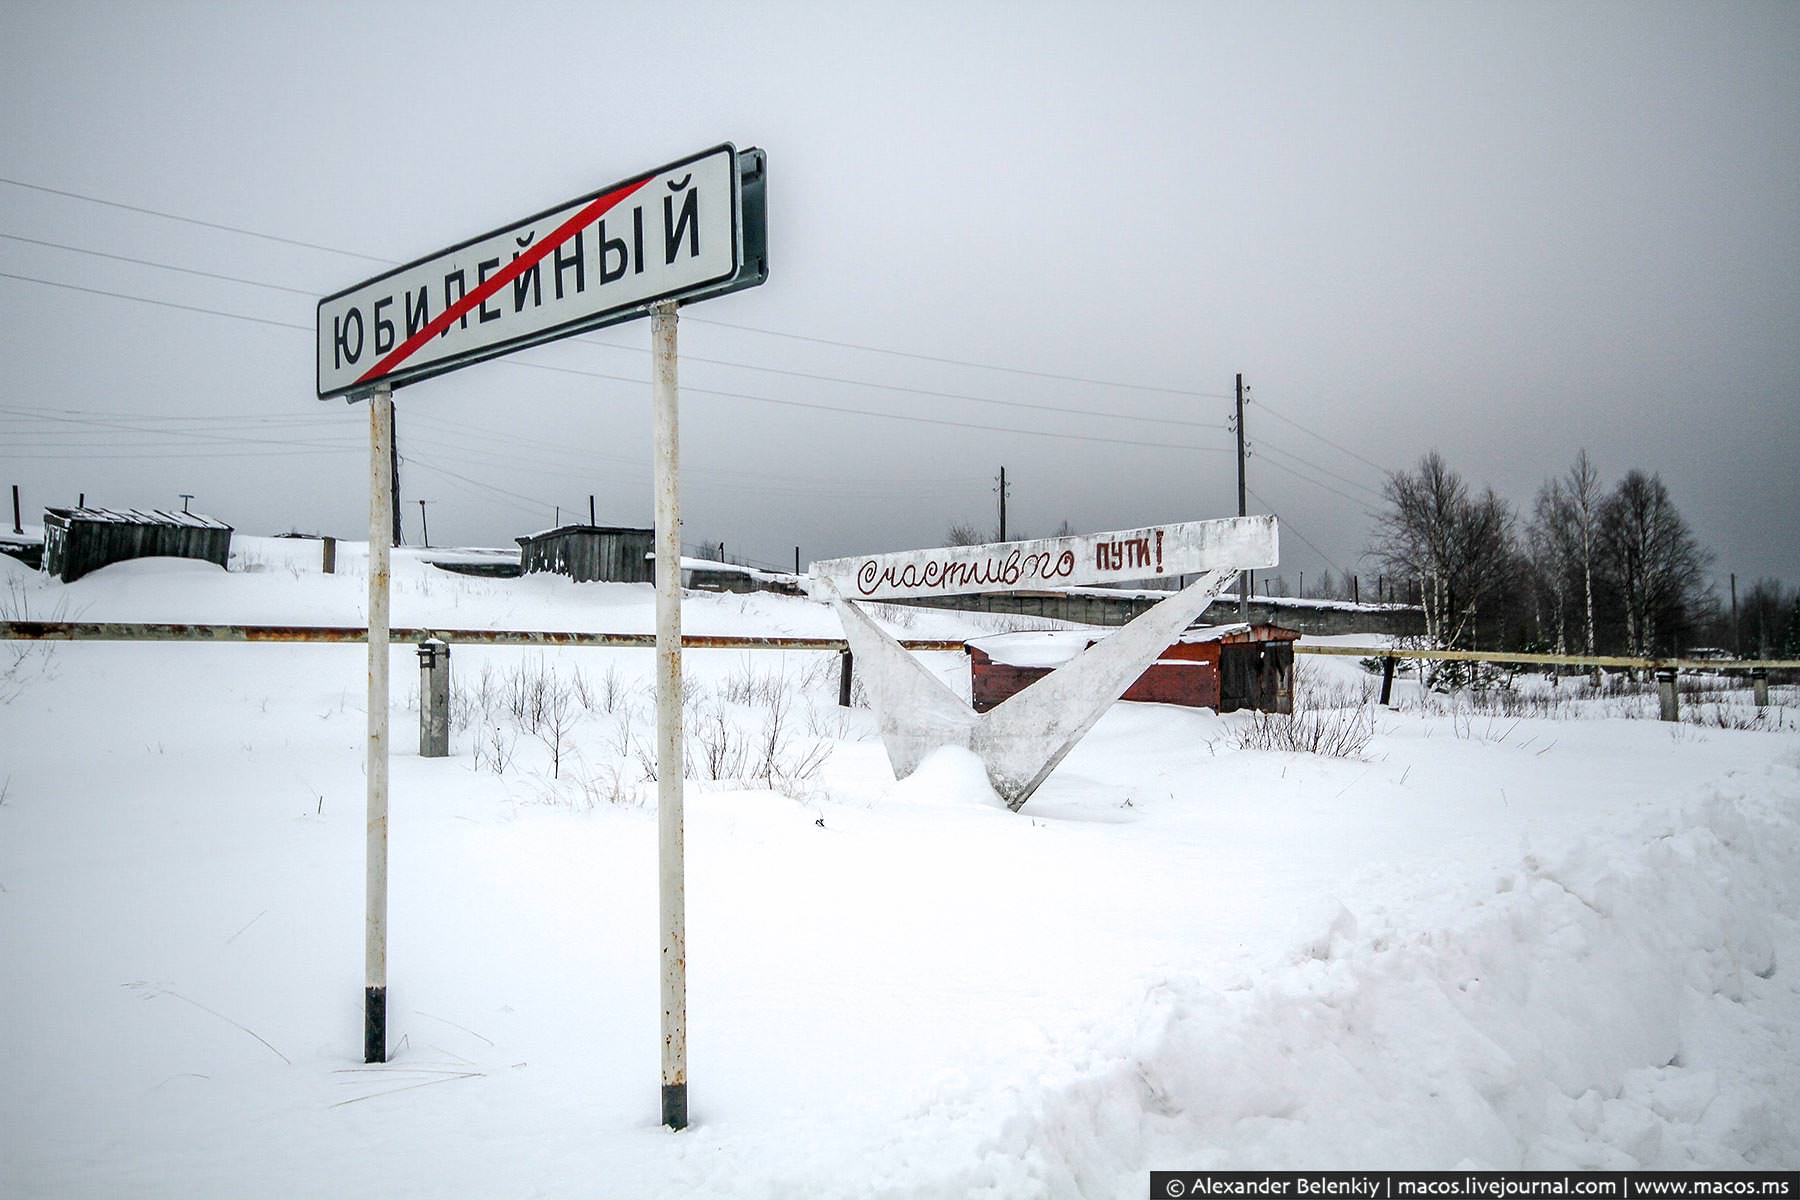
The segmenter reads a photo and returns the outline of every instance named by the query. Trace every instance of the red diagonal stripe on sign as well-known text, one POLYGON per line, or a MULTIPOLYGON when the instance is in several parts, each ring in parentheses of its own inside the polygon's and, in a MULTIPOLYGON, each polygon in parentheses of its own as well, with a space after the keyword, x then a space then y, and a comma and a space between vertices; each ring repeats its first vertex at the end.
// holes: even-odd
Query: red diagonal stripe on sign
POLYGON ((372 382, 390 373, 421 347, 539 262, 552 251, 589 223, 595 221, 651 181, 644 179, 621 187, 597 197, 552 232, 547 238, 513 260, 503 269, 463 297, 382 359, 355 381, 359 384, 372 382))

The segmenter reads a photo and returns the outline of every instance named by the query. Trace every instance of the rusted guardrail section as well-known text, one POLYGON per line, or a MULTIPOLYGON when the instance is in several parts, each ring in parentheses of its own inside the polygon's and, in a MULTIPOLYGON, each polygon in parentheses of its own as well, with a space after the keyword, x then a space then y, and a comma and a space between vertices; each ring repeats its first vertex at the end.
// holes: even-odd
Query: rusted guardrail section
MULTIPOLYGON (((363 643, 368 637, 363 626, 331 626, 42 621, 0 621, 0 640, 53 641, 195 641, 305 643, 363 643)), ((1561 655, 1527 652, 1319 645, 1297 642, 1294 650, 1302 654, 1414 660, 1461 661, 1692 671, 1800 670, 1800 659, 1732 660, 1561 655)), ((442 641, 471 644, 633 648, 655 648, 654 632, 636 634, 552 631, 392 627, 389 638, 395 642, 442 641)), ((848 645, 843 638, 685 634, 682 641, 685 648, 843 651, 848 645)), ((963 651, 966 642, 955 639, 911 639, 900 644, 914 651, 963 651)))
MULTIPOLYGON (((0 640, 51 641, 177 641, 267 643, 366 643, 366 626, 327 626, 37 621, 0 621, 0 640)), ((634 648, 654 649, 656 640, 654 632, 636 634, 548 631, 392 627, 388 635, 396 643, 436 640, 457 644, 634 648)), ((690 649, 799 650, 844 651, 848 643, 842 638, 684 634, 681 644, 690 649)), ((902 640, 904 648, 920 651, 962 651, 962 640, 902 640)))
POLYGON ((1466 661, 1643 669, 1648 670, 1707 671, 1800 670, 1800 659, 1738 660, 1627 657, 1623 656, 1576 656, 1526 652, 1393 648, 1311 645, 1301 642, 1295 644, 1295 653, 1321 655, 1442 661, 1466 661))

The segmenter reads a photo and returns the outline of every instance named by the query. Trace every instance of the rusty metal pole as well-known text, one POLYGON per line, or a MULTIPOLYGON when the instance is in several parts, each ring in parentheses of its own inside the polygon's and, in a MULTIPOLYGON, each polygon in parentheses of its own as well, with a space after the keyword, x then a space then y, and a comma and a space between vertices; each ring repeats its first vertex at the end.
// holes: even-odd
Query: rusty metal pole
POLYGON ((393 429, 391 387, 380 383, 369 398, 371 427, 368 610, 368 660, 365 869, 366 873, 364 1062, 386 1062, 387 906, 388 876, 388 755, 390 534, 393 514, 392 467, 393 429))
POLYGON ((652 308, 655 433, 654 476, 655 510, 657 769, 658 780, 659 910, 661 933, 661 1071, 663 1124, 678 1131, 688 1125, 682 706, 681 627, 680 615, 681 545, 678 463, 677 307, 667 300, 652 308))

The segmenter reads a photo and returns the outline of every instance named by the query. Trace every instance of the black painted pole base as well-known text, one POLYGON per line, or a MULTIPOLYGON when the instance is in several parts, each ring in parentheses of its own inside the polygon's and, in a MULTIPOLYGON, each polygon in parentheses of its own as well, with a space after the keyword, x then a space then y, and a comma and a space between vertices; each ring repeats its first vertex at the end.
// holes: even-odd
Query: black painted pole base
POLYGON ((367 987, 365 991, 364 1051, 366 1063, 384 1063, 386 1059, 386 999, 384 987, 367 987))
POLYGON ((678 1131, 688 1126, 687 1084, 663 1085, 662 1092, 663 1125, 678 1131))

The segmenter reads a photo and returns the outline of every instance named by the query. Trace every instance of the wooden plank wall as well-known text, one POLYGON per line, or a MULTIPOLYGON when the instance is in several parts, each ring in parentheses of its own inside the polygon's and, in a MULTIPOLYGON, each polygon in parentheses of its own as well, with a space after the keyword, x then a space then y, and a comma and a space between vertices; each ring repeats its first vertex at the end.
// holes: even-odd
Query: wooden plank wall
POLYGON ((73 521, 66 525, 49 518, 46 522, 46 569, 66 583, 109 564, 144 557, 181 557, 213 562, 222 568, 227 567, 232 530, 224 528, 108 522, 73 521))
POLYGON ((527 574, 540 571, 562 574, 576 581, 654 582, 653 561, 648 557, 654 547, 654 534, 652 530, 571 528, 553 531, 534 538, 521 539, 521 570, 527 574))

